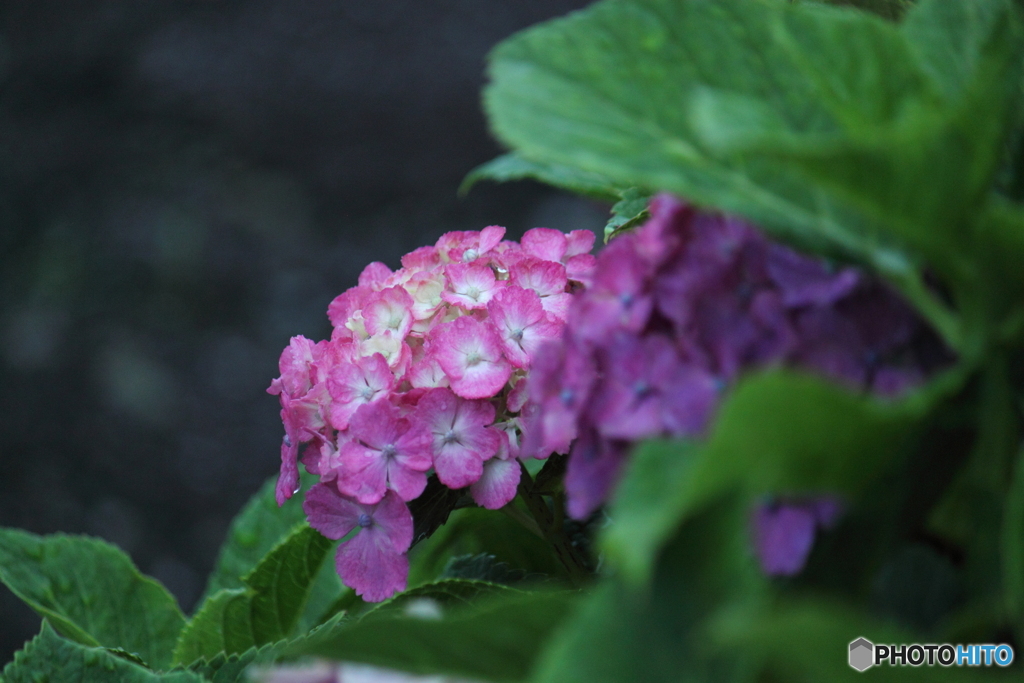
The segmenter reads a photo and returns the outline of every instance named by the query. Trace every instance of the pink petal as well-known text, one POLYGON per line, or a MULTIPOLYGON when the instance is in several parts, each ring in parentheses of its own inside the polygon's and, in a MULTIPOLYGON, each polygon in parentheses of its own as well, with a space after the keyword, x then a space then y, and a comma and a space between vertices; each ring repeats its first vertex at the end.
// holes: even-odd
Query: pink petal
POLYGON ((437 248, 432 246, 423 246, 403 256, 401 260, 403 267, 411 270, 418 271, 429 270, 442 262, 437 248))
POLYGON ((380 285, 384 283, 392 273, 391 269, 382 262, 370 262, 363 270, 359 276, 358 281, 358 286, 367 286, 376 289, 380 285))
POLYGON ((403 553, 408 550, 412 543, 413 537, 413 519, 408 507, 401 500, 396 493, 389 491, 381 502, 372 509, 371 514, 375 524, 385 530, 393 545, 396 550, 403 553))
POLYGON ((361 309, 369 297, 373 295, 373 289, 367 286, 358 286, 347 290, 332 301, 328 308, 328 317, 334 327, 343 327, 353 313, 361 309))
POLYGON ((489 325, 465 316, 440 326, 436 329, 433 343, 434 355, 441 367, 449 377, 453 392, 465 398, 488 398, 497 394, 509 379, 512 369, 502 352, 501 341, 489 325))
POLYGON ((279 360, 280 378, 276 390, 267 390, 271 393, 279 395, 281 388, 291 396, 296 398, 304 395, 317 380, 316 364, 322 355, 326 344, 322 342, 316 343, 300 335, 291 338, 289 345, 283 350, 279 360))
POLYGON ((566 270, 568 279, 579 282, 588 287, 592 286, 594 272, 596 268, 597 260, 594 256, 587 254, 581 254, 570 258, 566 264, 566 270))
POLYGON ((363 442, 368 446, 378 450, 386 444, 395 442, 399 437, 402 418, 397 408, 386 401, 377 401, 360 407, 353 416, 349 428, 349 432, 352 437, 363 442))
POLYGON ((361 406, 388 396, 395 384, 395 378, 388 366, 387 362, 381 354, 373 354, 359 359, 352 363, 343 363, 332 370, 327 386, 333 400, 330 410, 330 418, 333 428, 341 430, 346 429, 351 418, 361 406))
POLYGON ((484 464, 483 476, 471 485, 470 492, 475 502, 488 509, 499 509, 515 498, 521 474, 521 470, 517 460, 504 460, 493 458, 484 464))
POLYGON ((404 553, 396 550, 393 543, 381 529, 368 528, 362 530, 353 538, 339 545, 336 556, 336 568, 343 582, 352 589, 367 602, 379 602, 388 598, 406 588, 409 566, 408 559, 404 553))
POLYGON ((565 267, 559 263, 535 259, 523 259, 513 267, 510 273, 510 279, 512 283, 525 289, 533 289, 542 297, 564 293, 567 282, 565 267))
POLYGON ((468 264, 453 264, 446 267, 445 271, 449 284, 449 289, 441 293, 441 297, 444 301, 459 306, 468 310, 485 308, 487 304, 496 293, 505 286, 505 282, 500 282, 496 280, 494 273, 488 265, 481 263, 470 263, 468 264))
POLYGON ((277 503, 280 507, 297 491, 299 484, 299 472, 297 464, 297 457, 299 444, 286 434, 282 442, 280 471, 275 490, 275 498, 277 503))
POLYGON ((566 235, 560 231, 548 228, 536 228, 526 231, 521 240, 522 247, 525 252, 533 256, 547 261, 560 262, 565 254, 567 245, 566 235))
POLYGON ((320 483, 313 486, 306 494, 303 504, 303 509, 308 519, 310 526, 317 530, 326 537, 333 540, 341 539, 357 526, 361 515, 364 511, 363 507, 355 502, 342 497, 326 485, 320 483))
MULTIPOLYGON (((396 458, 391 460, 387 467, 387 475, 389 488, 395 492, 404 501, 409 501, 419 497, 424 491, 427 481, 427 477, 425 471, 411 468, 396 458)), ((429 469, 430 462, 428 459, 428 466, 424 469, 429 469)))
POLYGON ((381 290, 378 294, 370 299, 363 307, 363 318, 367 332, 372 336, 388 332, 398 339, 404 339, 409 332, 413 322, 411 310, 414 304, 413 298, 404 288, 396 286, 381 290))
POLYGON ((341 450, 342 471, 337 483, 338 490, 345 495, 353 497, 363 504, 374 504, 381 500, 386 493, 387 487, 388 461, 386 457, 382 457, 380 452, 353 441, 345 445, 341 450))
POLYGON ((452 489, 460 489, 470 485, 479 479, 483 473, 483 463, 479 455, 472 450, 463 446, 444 446, 434 457, 434 468, 439 480, 448 487, 452 489))
POLYGON ((428 356, 412 366, 407 374, 406 378, 414 388, 421 388, 449 387, 449 381, 447 376, 434 356, 428 356))
POLYGON ((480 233, 478 250, 480 255, 486 254, 488 252, 500 243, 506 231, 505 227, 493 225, 485 227, 480 233))
POLYGON ((578 255, 589 255, 594 245, 596 237, 592 231, 588 230, 576 230, 570 232, 567 236, 566 248, 564 258, 569 259, 578 255))

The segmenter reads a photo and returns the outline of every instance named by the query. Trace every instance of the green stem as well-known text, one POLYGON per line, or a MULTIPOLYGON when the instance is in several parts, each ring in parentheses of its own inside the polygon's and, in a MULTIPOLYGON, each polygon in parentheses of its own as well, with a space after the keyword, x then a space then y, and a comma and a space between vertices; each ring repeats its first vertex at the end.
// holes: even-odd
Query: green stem
POLYGON ((521 462, 521 478, 519 486, 519 493, 544 537, 551 545, 556 556, 566 570, 569 578, 575 587, 581 587, 587 583, 591 575, 587 560, 564 533, 563 516, 559 508, 554 514, 541 494, 534 491, 534 481, 521 462))

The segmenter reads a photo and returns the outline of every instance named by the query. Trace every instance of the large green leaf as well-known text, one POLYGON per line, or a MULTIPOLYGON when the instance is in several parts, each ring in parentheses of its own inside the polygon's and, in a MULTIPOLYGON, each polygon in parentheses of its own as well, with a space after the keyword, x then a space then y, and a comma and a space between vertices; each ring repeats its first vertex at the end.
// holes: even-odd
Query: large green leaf
MULTIPOLYGON (((600 173, 618 185, 668 190, 700 203, 743 215, 809 249, 859 259, 891 277, 935 321, 943 316, 916 274, 922 257, 953 279, 968 280, 978 275, 973 232, 967 227, 987 193, 1019 91, 1017 75, 1021 46, 1018 12, 1005 0, 977 0, 992 18, 970 22, 968 36, 940 49, 933 42, 944 40, 951 0, 925 0, 905 19, 911 30, 855 10, 778 0, 607 0, 583 11, 523 32, 502 43, 493 53, 485 102, 495 132, 525 158, 600 173), (957 65, 957 75, 944 75, 950 61, 957 65)), ((954 340, 954 329, 941 329, 954 340)))
POLYGON ((499 683, 525 680, 538 656, 561 623, 576 596, 568 593, 514 593, 476 603, 472 607, 447 609, 440 615, 413 615, 397 614, 342 623, 290 646, 286 654, 319 656, 339 660, 360 662, 422 674, 446 674, 484 679, 499 683))
POLYGON ((156 673, 102 647, 90 647, 61 638, 45 620, 41 633, 26 645, 3 670, 2 680, 8 683, 42 683, 50 681, 64 683, 106 683, 113 680, 122 683, 203 683, 204 679, 195 673, 182 671, 166 673, 156 673))
POLYGON ((46 617, 63 635, 84 645, 118 648, 137 654, 150 665, 160 669, 170 663, 174 643, 185 621, 175 600, 160 583, 140 574, 129 558, 116 547, 97 539, 66 535, 39 536, 18 530, 0 528, 0 580, 41 616, 46 617))
POLYGON ((818 600, 784 603, 772 609, 723 611, 714 620, 709 630, 716 647, 722 652, 735 653, 741 652, 760 662, 774 677, 767 680, 848 681, 862 681, 864 676, 876 680, 894 683, 904 681, 969 682, 1012 679, 1018 673, 1004 679, 997 671, 994 678, 966 667, 918 666, 890 666, 884 663, 860 673, 848 665, 848 648, 850 643, 861 636, 876 644, 909 644, 922 641, 918 634, 897 628, 891 624, 867 617, 863 612, 844 605, 818 600))
POLYGON ((460 194, 464 194, 474 185, 481 180, 489 180, 500 182, 529 179, 539 181, 550 185, 605 201, 614 202, 621 197, 621 189, 599 174, 583 171, 573 167, 530 161, 515 153, 510 153, 498 157, 474 169, 467 175, 460 188, 460 194))
MULTIPOLYGON (((245 588, 243 578, 306 517, 302 509, 302 496, 297 495, 279 507, 276 502, 274 492, 277 477, 271 477, 247 503, 233 521, 221 549, 200 604, 222 589, 245 588)), ((300 619, 300 630, 306 630, 320 623, 326 615, 326 609, 345 589, 331 563, 324 563, 313 585, 306 609, 300 619)), ((302 487, 305 491, 318 479, 304 472, 301 477, 302 487)))
POLYGON ((174 652, 175 664, 188 664, 200 658, 211 659, 222 653, 228 654, 241 653, 252 647, 275 642, 292 636, 316 578, 333 544, 303 522, 264 558, 243 580, 246 588, 222 590, 207 599, 182 632, 174 652))
POLYGON ((665 548, 651 582, 643 586, 630 585, 619 577, 608 578, 587 598, 561 628, 541 658, 533 681, 540 683, 616 683, 620 681, 745 681, 750 665, 739 651, 713 658, 704 623, 720 609, 731 606, 751 606, 759 602, 764 588, 747 547, 746 512, 739 497, 725 494, 704 507, 685 522, 665 548))

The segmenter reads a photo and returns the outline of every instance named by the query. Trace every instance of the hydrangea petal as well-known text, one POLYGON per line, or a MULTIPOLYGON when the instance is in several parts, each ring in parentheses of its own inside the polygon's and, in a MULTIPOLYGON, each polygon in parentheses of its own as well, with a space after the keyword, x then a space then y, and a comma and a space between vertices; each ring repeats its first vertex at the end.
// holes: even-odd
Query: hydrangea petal
POLYGON ((474 501, 483 507, 489 509, 498 509, 509 503, 515 498, 521 475, 521 467, 516 459, 507 459, 493 458, 483 463, 483 471, 479 479, 470 485, 470 491, 474 501))

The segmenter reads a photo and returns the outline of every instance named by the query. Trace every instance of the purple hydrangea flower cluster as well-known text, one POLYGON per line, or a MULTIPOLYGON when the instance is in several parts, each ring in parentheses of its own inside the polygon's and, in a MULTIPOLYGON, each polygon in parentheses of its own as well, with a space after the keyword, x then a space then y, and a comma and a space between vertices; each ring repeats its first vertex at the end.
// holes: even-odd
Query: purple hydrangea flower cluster
MULTIPOLYGON (((651 219, 642 227, 613 240, 598 257, 591 286, 574 298, 561 339, 539 350, 530 379, 524 451, 542 458, 552 453, 570 453, 565 482, 569 513, 578 520, 587 517, 606 500, 636 439, 659 436, 699 436, 706 430, 724 391, 746 369, 775 363, 809 368, 855 388, 890 396, 922 380, 926 367, 914 341, 928 333, 912 309, 883 284, 852 267, 837 268, 772 241, 743 221, 716 213, 704 213, 667 195, 658 195, 650 204, 651 219)), ((835 501, 772 504, 755 514, 756 549, 768 574, 792 574, 801 569, 816 528, 835 520, 815 517, 818 502, 832 510, 835 501)))
POLYGON ((280 374, 267 391, 280 397, 285 432, 276 495, 279 505, 298 491, 300 447, 305 444, 300 462, 321 480, 307 493, 304 506, 310 525, 332 540, 356 534, 339 546, 336 563, 340 578, 367 601, 380 601, 405 588, 408 569, 406 554, 413 540, 413 520, 406 503, 423 494, 430 471, 449 489, 467 488, 478 505, 496 510, 515 498, 521 472, 518 460, 522 434, 519 413, 526 399, 525 378, 542 343, 559 337, 573 291, 588 281, 594 265, 592 232, 536 228, 525 233, 521 243, 503 240, 505 228, 491 226, 481 230, 445 233, 435 245, 418 249, 402 257, 402 268, 393 272, 383 263, 371 263, 360 275, 358 285, 337 296, 327 311, 334 328, 330 340, 315 342, 297 335, 280 356, 280 374))

